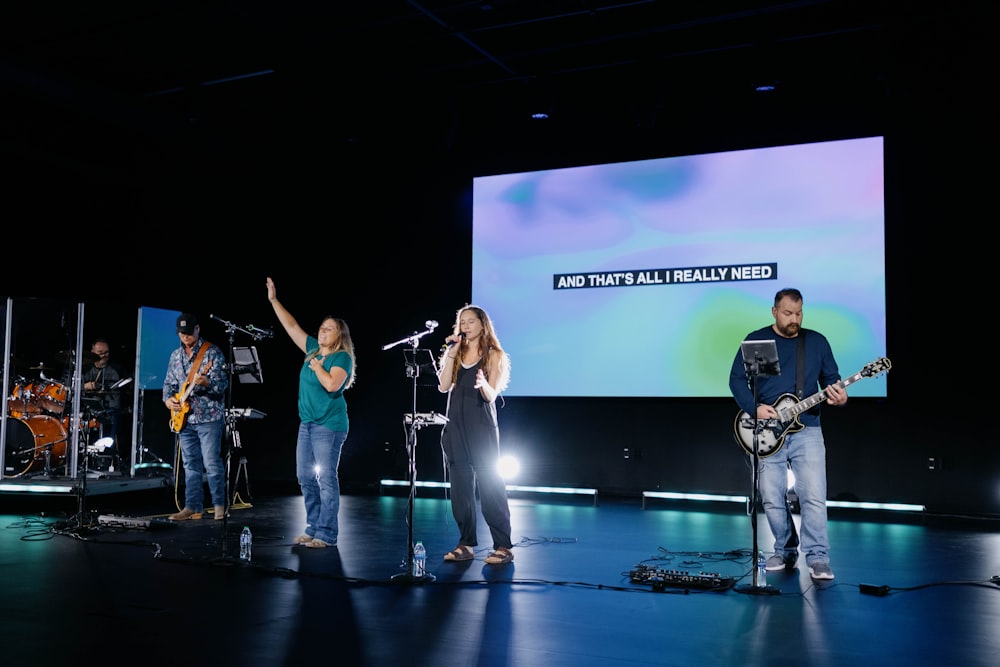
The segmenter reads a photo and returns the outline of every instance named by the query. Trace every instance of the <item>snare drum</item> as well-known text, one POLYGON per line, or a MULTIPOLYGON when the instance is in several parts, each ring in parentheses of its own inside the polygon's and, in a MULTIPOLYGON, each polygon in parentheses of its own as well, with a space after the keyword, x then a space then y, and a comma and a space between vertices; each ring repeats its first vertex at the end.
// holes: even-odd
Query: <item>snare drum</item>
POLYGON ((22 419, 8 419, 6 423, 6 434, 4 468, 4 477, 19 477, 33 470, 45 470, 46 455, 48 455, 50 468, 54 469, 65 465, 67 449, 67 433, 61 422, 53 417, 45 415, 35 415, 22 419))

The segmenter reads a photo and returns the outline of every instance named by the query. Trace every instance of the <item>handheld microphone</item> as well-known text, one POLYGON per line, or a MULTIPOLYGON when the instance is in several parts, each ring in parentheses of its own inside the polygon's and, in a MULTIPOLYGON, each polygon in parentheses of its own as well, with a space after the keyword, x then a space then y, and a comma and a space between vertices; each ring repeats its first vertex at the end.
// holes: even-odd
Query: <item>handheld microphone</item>
MULTIPOLYGON (((448 341, 440 347, 442 351, 449 349, 449 348, 457 342, 455 341, 448 341)), ((466 336, 464 332, 459 332, 459 338, 464 340, 466 336)))
POLYGON ((273 330, 256 327, 251 324, 247 326, 248 331, 259 335, 266 338, 270 338, 274 336, 273 330))

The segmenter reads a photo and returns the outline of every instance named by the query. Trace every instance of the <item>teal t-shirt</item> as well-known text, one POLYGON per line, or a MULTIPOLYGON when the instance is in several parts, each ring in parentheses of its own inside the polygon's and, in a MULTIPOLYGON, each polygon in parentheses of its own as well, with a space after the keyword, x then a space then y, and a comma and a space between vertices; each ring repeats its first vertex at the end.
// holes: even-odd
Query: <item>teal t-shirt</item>
MULTIPOLYGON (((298 406, 300 420, 309 423, 316 423, 335 431, 348 431, 349 425, 346 400, 343 395, 343 385, 335 392, 327 391, 321 384, 313 371, 308 368, 308 361, 304 360, 300 375, 298 406)), ((352 368, 351 356, 344 350, 322 357, 323 368, 328 371, 334 367, 341 367, 350 376, 352 368)), ((318 339, 309 335, 306 346, 308 359, 318 348, 318 339)))

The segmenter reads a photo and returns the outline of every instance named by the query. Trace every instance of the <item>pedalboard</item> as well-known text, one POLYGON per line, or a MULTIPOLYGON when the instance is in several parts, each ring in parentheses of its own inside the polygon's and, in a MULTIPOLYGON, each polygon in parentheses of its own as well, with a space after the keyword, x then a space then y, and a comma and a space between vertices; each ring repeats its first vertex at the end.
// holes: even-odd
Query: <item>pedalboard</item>
POLYGON ((694 573, 676 570, 669 570, 640 564, 635 566, 629 573, 629 579, 633 583, 649 585, 655 590, 659 591, 668 588, 678 588, 699 590, 722 591, 731 589, 737 581, 731 577, 724 577, 717 573, 710 573, 706 572, 694 573))

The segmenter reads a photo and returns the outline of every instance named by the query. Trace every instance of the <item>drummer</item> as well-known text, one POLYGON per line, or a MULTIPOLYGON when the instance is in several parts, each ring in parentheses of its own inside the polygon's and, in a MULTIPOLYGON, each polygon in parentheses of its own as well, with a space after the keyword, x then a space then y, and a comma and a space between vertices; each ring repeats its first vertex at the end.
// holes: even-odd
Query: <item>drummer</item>
POLYGON ((91 366, 87 367, 82 376, 82 386, 85 398, 93 398, 100 407, 93 416, 98 419, 102 427, 99 436, 104 438, 111 437, 115 445, 113 450, 105 453, 113 455, 117 455, 117 432, 121 406, 121 395, 119 390, 111 388, 122 379, 117 366, 110 361, 110 345, 105 338, 97 338, 92 342, 91 350, 94 360, 91 366))

